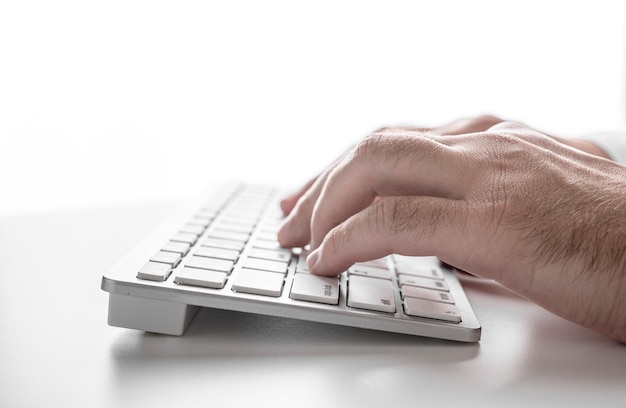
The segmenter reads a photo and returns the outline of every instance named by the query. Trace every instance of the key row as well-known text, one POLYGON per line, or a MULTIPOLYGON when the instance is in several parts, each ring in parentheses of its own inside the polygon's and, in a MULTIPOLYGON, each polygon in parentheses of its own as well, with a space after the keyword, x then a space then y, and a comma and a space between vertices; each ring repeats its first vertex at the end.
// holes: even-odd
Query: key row
MULTIPOLYGON (((432 257, 418 258, 414 257, 408 258, 394 255, 392 260, 395 271, 389 266, 390 259, 387 257, 376 260, 353 265, 347 272, 348 278, 348 294, 347 305, 356 308, 392 313, 396 313, 396 303, 395 298, 396 288, 391 278, 396 274, 398 279, 399 291, 403 304, 404 313, 412 316, 433 318, 455 322, 461 322, 461 315, 450 292, 436 258, 432 257)), ((301 257, 296 269, 302 274, 310 273, 306 265, 305 257, 301 257)))
MULTIPOLYGON (((410 285, 415 284, 426 278, 415 277, 407 280, 402 286, 401 294, 404 313, 412 316, 432 318, 454 322, 460 322, 460 313, 447 289, 436 286, 438 290, 410 285)), ((347 306, 354 308, 391 313, 396 313, 395 289, 391 281, 349 272, 347 306)), ((286 270, 271 270, 262 263, 255 263, 259 268, 246 267, 245 262, 236 275, 232 285, 232 290, 237 292, 251 294, 275 297, 281 296, 285 282, 286 270)), ((323 277, 304 272, 295 272, 289 297, 297 300, 335 305, 339 303, 340 277, 323 277)), ((177 283, 223 289, 228 275, 225 271, 217 275, 214 270, 204 275, 196 269, 177 276, 177 283)))
MULTIPOLYGON (((223 260, 232 261, 231 267, 236 261, 254 229, 261 213, 268 199, 267 194, 261 195, 244 192, 237 203, 221 211, 221 216, 214 226, 212 232, 204 240, 188 262, 189 267, 197 266, 205 269, 218 270, 227 270, 228 264, 223 260), (215 262, 202 258, 216 258, 215 262)), ((184 226, 155 254, 138 271, 137 278, 146 280, 159 281, 166 281, 172 272, 213 222, 220 211, 219 205, 209 204, 196 213, 188 223, 184 226)), ((270 242, 258 249, 274 248, 276 244, 270 242)))
MULTIPOLYGON (((232 289, 237 292, 277 297, 281 296, 292 251, 281 248, 276 239, 276 230, 280 222, 280 213, 275 218, 274 223, 260 232, 246 259, 238 264, 239 258, 258 222, 265 200, 259 200, 255 197, 246 197, 237 204, 224 209, 216 222, 218 210, 210 207, 203 208, 148 261, 138 272, 137 278, 159 281, 167 280, 173 270, 177 270, 174 282, 178 284, 220 289, 224 287, 237 263, 238 271, 232 283, 232 289), (210 233, 196 246, 208 227, 215 222, 210 233)), ((347 271, 348 281, 348 294, 347 303, 349 307, 392 313, 396 313, 395 288, 391 279, 396 274, 405 313, 413 316, 428 317, 460 322, 460 316, 440 270, 429 262, 415 264, 415 258, 406 259, 395 257, 395 272, 389 268, 388 258, 356 264, 347 271)), ((289 296, 294 300, 331 304, 339 304, 339 277, 328 278, 311 275, 304 261, 305 256, 301 256, 296 268, 289 296)))

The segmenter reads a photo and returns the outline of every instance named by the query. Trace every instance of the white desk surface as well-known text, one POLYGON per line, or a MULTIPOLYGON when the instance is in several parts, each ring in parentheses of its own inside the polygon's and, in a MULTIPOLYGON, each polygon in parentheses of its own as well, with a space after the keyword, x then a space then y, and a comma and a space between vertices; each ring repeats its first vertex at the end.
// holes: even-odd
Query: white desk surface
POLYGON ((465 280, 466 289, 483 327, 483 339, 477 344, 464 344, 306 322, 221 311, 201 310, 183 337, 170 337, 111 327, 106 324, 108 295, 100 289, 101 274, 176 207, 174 202, 36 215, 25 215, 0 219, 0 406, 116 407, 147 406, 181 407, 187 401, 194 405, 322 407, 349 406, 419 406, 426 402, 442 406, 531 406, 626 406, 626 346, 560 319, 491 283, 473 279, 465 280))

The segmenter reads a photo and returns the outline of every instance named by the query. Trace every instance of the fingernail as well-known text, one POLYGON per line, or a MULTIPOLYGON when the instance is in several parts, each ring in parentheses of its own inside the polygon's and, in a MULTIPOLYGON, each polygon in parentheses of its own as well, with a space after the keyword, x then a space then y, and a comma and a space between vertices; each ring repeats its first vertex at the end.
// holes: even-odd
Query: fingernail
POLYGON ((286 245, 290 243, 291 241, 291 236, 290 229, 288 225, 288 219, 286 219, 280 227, 278 231, 277 232, 277 238, 280 244, 282 245, 286 245))
POLYGON ((317 263, 318 263, 319 257, 319 248, 311 252, 308 256, 306 260, 309 271, 313 272, 317 263))

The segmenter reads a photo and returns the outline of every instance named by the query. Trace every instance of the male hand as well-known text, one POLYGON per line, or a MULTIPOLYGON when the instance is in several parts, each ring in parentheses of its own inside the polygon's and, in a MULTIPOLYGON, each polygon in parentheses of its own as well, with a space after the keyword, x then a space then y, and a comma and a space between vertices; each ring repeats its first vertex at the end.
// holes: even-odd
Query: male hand
POLYGON ((434 255, 449 264, 478 276, 492 279, 560 316, 626 342, 626 168, 603 157, 604 153, 588 142, 557 139, 516 123, 504 122, 492 117, 483 117, 434 129, 385 128, 368 136, 321 175, 281 203, 288 218, 279 233, 279 241, 286 247, 311 245, 311 252, 308 261, 312 274, 337 275, 356 262, 378 258, 393 253, 418 256, 434 255))

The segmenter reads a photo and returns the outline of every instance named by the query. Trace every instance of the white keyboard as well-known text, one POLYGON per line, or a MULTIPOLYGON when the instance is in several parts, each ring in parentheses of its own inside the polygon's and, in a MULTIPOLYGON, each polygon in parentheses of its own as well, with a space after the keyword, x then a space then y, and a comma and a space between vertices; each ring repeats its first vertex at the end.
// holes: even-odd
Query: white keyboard
POLYGON ((305 251, 285 249, 278 244, 276 234, 283 218, 277 202, 282 196, 278 190, 267 187, 236 185, 219 190, 183 209, 104 275, 101 288, 109 293, 109 312, 108 321, 110 325, 172 335, 181 335, 199 307, 215 308, 270 315, 467 342, 477 342, 480 338, 481 328, 455 272, 442 266, 435 257, 406 257, 396 255, 356 264, 337 277, 321 277, 310 274, 305 263, 305 251))

